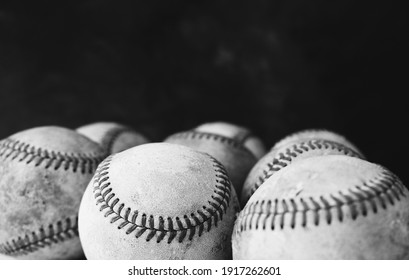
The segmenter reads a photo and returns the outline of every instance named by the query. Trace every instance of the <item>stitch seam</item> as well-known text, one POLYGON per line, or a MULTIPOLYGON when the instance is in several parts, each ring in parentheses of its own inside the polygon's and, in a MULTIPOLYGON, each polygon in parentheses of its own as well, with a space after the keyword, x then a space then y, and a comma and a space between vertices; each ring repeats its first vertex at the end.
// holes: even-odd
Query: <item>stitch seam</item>
POLYGON ((78 216, 75 216, 73 224, 71 218, 68 218, 62 221, 58 221, 56 224, 50 224, 47 228, 42 227, 36 232, 34 231, 29 234, 24 235, 24 237, 19 237, 6 242, 7 243, 0 244, 0 254, 12 256, 19 256, 28 254, 36 251, 47 246, 67 240, 73 238, 78 235, 78 216))
POLYGON ((251 151, 247 148, 240 142, 232 138, 230 138, 220 135, 211 133, 194 131, 184 131, 186 132, 182 132, 174 134, 168 137, 165 141, 167 141, 173 139, 186 139, 199 140, 203 139, 207 140, 216 141, 223 143, 237 149, 239 149, 249 154, 254 157, 254 156, 251 151))
POLYGON ((71 153, 71 154, 52 151, 46 149, 35 147, 29 144, 9 138, 5 139, 0 141, 0 157, 9 158, 12 160, 17 160, 20 162, 24 162, 27 164, 33 163, 37 166, 43 165, 45 169, 52 168, 55 170, 62 168, 65 170, 71 169, 74 173, 80 170, 81 173, 93 173, 98 164, 103 160, 104 156, 102 155, 99 156, 94 154, 77 154, 71 153))
MULTIPOLYGON (((320 128, 313 128, 311 129, 307 129, 291 133, 286 136, 276 143, 273 147, 274 148, 289 140, 293 138, 293 139, 297 136, 305 134, 314 133, 328 133, 332 134, 333 133, 338 136, 343 138, 342 136, 337 134, 332 131, 326 129, 320 128)), ((305 141, 307 141, 306 139, 305 141)))
POLYGON ((159 243, 167 237, 167 243, 169 244, 177 238, 179 243, 183 242, 187 237, 191 241, 195 235, 201 236, 205 230, 210 231, 213 226, 217 227, 219 222, 223 220, 223 216, 227 211, 229 206, 231 194, 231 185, 224 167, 215 159, 211 157, 216 175, 216 180, 215 189, 211 197, 208 202, 195 212, 181 217, 173 217, 155 216, 132 209, 121 202, 114 192, 109 179, 109 169, 113 156, 109 156, 98 167, 93 179, 93 193, 96 201, 96 205, 106 218, 110 218, 110 224, 119 221, 117 227, 119 230, 124 229, 126 234, 134 233, 135 238, 140 238, 146 231, 146 241, 150 241, 156 237, 156 242, 159 243))
POLYGON ((288 218, 290 219, 290 227, 294 229, 297 224, 297 220, 302 219, 299 223, 302 227, 307 227, 308 224, 313 224, 317 226, 324 222, 330 225, 335 219, 342 223, 345 219, 346 214, 342 207, 346 206, 349 210, 349 214, 352 220, 356 220, 360 216, 367 216, 372 211, 375 215, 381 209, 387 209, 388 206, 393 205, 407 195, 407 189, 395 175, 385 170, 376 178, 365 182, 360 186, 356 186, 347 190, 346 193, 340 191, 335 194, 331 194, 326 199, 325 196, 300 198, 296 201, 295 199, 280 199, 255 201, 246 206, 240 214, 237 231, 242 231, 251 230, 253 226, 253 219, 257 216, 256 229, 260 227, 261 222, 263 230, 266 230, 267 221, 271 219, 271 230, 284 229, 288 218), (308 218, 307 212, 312 212, 312 218, 308 218), (276 219, 281 219, 277 225, 276 219), (330 211, 334 209, 335 214, 330 211))

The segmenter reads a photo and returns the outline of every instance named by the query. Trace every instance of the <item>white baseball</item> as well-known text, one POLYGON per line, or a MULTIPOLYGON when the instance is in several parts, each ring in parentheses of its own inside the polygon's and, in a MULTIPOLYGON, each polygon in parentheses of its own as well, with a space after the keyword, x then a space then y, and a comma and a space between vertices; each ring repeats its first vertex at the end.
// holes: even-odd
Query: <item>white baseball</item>
POLYGON ((231 259, 231 236, 235 215, 239 211, 238 201, 224 168, 217 160, 206 154, 198 152, 184 146, 165 143, 153 143, 141 145, 111 156, 101 163, 86 190, 81 203, 79 215, 79 230, 81 242, 87 259, 231 259))
POLYGON ((236 221, 233 236, 233 259, 409 259, 409 191, 395 175, 383 167, 361 159, 339 155, 308 158, 294 163, 282 169, 265 181, 250 199, 236 221))
POLYGON ((100 145, 105 150, 110 154, 116 153, 141 144, 148 143, 149 141, 145 136, 137 132, 133 129, 127 126, 118 123, 110 122, 98 122, 82 126, 76 129, 77 132, 89 138, 100 145))
POLYGON ((80 201, 84 191, 98 164, 106 156, 97 144, 85 137, 69 129, 53 126, 32 128, 12 135, 5 139, 0 141, 0 254, 20 259, 76 259, 84 257, 78 236, 77 220, 80 201))

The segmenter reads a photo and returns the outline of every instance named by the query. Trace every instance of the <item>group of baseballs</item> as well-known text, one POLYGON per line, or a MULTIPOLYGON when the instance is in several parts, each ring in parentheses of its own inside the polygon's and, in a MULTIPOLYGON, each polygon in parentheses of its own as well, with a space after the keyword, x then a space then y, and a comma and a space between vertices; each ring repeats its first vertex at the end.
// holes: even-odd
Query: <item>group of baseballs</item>
POLYGON ((202 124, 188 131, 173 134, 160 142, 151 143, 145 136, 131 128, 117 123, 93 123, 74 130, 55 126, 36 127, 16 133, 0 141, 0 259, 277 259, 409 259, 409 192, 396 175, 380 165, 367 161, 360 150, 343 136, 327 130, 305 130, 285 137, 268 150, 260 139, 244 127, 222 122, 202 124))

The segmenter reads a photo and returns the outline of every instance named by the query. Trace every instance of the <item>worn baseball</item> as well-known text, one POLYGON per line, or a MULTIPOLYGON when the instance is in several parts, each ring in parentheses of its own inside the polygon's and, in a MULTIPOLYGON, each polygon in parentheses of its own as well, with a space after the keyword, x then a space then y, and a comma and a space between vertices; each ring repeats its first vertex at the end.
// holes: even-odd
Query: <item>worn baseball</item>
POLYGON ((220 135, 229 138, 233 139, 238 142, 249 150, 258 159, 266 154, 266 149, 264 144, 261 139, 253 134, 248 128, 229 123, 223 122, 214 122, 210 123, 206 123, 196 127, 194 130, 198 132, 211 133, 220 135))
POLYGON ((239 142, 232 138, 225 137, 218 134, 209 133, 190 130, 191 131, 182 132, 174 134, 166 138, 164 142, 183 145, 208 154, 214 157, 223 164, 226 169, 237 194, 241 194, 244 181, 252 167, 254 166, 257 161, 256 157, 245 147, 239 142))
POLYGON ((79 211, 79 232, 82 245, 87 259, 231 259, 231 234, 236 214, 239 210, 237 197, 224 168, 217 160, 208 155, 183 146, 165 143, 152 143, 138 146, 108 157, 99 166, 84 194, 79 211))
POLYGON ((29 129, 12 135, 5 139, 0 141, 0 254, 20 259, 72 259, 83 258, 83 253, 78 236, 77 221, 79 205, 82 195, 98 164, 105 157, 102 149, 94 142, 72 130, 59 127, 48 126, 29 129))
POLYGON ((149 142, 149 140, 142 134, 137 132, 133 129, 127 126, 118 123, 110 122, 98 122, 82 126, 76 129, 77 132, 89 138, 100 145, 109 154, 120 152, 129 148, 149 142))
POLYGON ((266 180, 281 169, 297 161, 316 156, 339 155, 345 155, 354 157, 363 158, 363 156, 360 152, 349 146, 323 138, 322 139, 318 138, 308 140, 303 138, 297 142, 296 140, 286 142, 273 148, 262 158, 256 163, 249 173, 244 183, 241 196, 241 205, 244 206, 248 200, 265 180, 266 180))
POLYGON ((282 169, 265 181, 249 200, 236 221, 232 239, 234 259, 409 259, 409 191, 396 176, 382 166, 357 158, 340 155, 330 155, 323 157, 312 157, 294 163, 282 169))
POLYGON ((292 143, 311 140, 316 139, 321 139, 330 141, 341 144, 348 147, 352 149, 359 154, 362 159, 363 157, 362 152, 357 148, 358 147, 341 134, 329 130, 323 129, 307 129, 305 130, 299 131, 291 134, 285 137, 279 141, 274 145, 272 149, 277 149, 283 146, 287 146, 292 143))

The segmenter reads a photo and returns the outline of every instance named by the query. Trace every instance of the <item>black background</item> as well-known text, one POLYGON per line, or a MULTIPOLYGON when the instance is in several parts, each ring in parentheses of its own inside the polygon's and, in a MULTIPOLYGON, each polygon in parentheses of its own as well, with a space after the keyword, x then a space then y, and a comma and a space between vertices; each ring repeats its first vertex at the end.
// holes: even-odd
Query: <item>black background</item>
POLYGON ((269 146, 288 134, 305 128, 325 128, 343 134, 360 148, 369 160, 386 166, 408 183, 408 103, 405 98, 408 92, 408 65, 406 55, 409 49, 407 21, 408 13, 403 6, 392 2, 328 1, 324 0, 250 1, 98 1, 14 1, 0 4, 0 138, 31 127, 46 125, 58 125, 73 128, 94 121, 114 121, 130 125, 154 141, 159 141, 174 132, 189 129, 204 122, 223 120, 248 127, 269 146))

